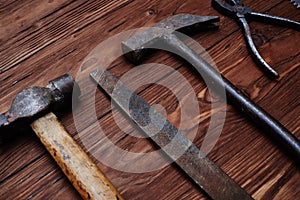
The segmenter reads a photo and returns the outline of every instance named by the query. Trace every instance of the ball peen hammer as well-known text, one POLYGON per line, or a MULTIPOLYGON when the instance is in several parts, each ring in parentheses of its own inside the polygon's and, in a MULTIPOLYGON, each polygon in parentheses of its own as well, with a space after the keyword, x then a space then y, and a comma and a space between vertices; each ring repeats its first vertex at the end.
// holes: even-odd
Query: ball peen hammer
POLYGON ((55 115, 52 111, 59 111, 64 109, 72 103, 72 99, 73 89, 75 94, 80 94, 79 88, 72 77, 67 74, 53 80, 45 87, 34 87, 28 88, 19 93, 14 99, 10 108, 6 113, 0 115, 0 122, 1 138, 6 138, 3 135, 11 132, 12 128, 22 128, 30 125, 33 130, 73 185, 82 197, 83 199, 116 200, 124 199, 100 169, 93 162, 79 145, 75 142, 62 125, 57 119, 55 115))
POLYGON ((166 19, 156 24, 154 27, 144 31, 130 38, 126 41, 122 42, 122 49, 128 59, 134 63, 139 63, 147 52, 157 47, 168 50, 169 49, 176 53, 183 58, 197 70, 201 75, 206 77, 208 82, 214 86, 212 90, 217 93, 224 88, 228 100, 235 108, 248 117, 255 123, 262 128, 265 133, 283 146, 295 159, 297 163, 300 158, 300 142, 292 133, 273 117, 262 108, 255 103, 242 91, 236 87, 228 80, 218 72, 208 63, 204 60, 194 51, 190 48, 177 37, 176 32, 201 30, 207 30, 207 28, 218 27, 212 23, 220 21, 218 16, 199 16, 187 14, 179 14, 166 19))

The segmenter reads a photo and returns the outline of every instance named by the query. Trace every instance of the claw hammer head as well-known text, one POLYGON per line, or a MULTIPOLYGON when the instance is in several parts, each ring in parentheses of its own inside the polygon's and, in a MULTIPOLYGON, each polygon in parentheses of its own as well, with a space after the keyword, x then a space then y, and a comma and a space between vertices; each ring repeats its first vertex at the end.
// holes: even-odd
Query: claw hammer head
POLYGON ((202 31, 206 30, 217 29, 219 26, 213 23, 219 21, 219 16, 201 16, 186 14, 178 14, 164 20, 158 23, 152 28, 150 28, 130 38, 126 41, 122 42, 121 46, 122 50, 125 55, 131 62, 135 63, 139 63, 140 61, 151 47, 161 40, 165 35, 175 33, 175 31, 187 33, 186 32, 202 31))

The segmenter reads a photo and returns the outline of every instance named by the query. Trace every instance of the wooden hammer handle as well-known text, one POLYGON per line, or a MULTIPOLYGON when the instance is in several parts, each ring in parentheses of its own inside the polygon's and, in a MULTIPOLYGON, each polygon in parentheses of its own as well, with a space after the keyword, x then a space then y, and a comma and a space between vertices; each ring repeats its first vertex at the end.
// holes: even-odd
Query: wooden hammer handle
POLYGON ((79 192, 83 199, 112 200, 122 200, 123 198, 120 194, 104 174, 92 161, 84 151, 72 138, 67 132, 61 124, 53 113, 49 113, 33 122, 31 126, 34 131, 44 145, 76 189, 79 192))

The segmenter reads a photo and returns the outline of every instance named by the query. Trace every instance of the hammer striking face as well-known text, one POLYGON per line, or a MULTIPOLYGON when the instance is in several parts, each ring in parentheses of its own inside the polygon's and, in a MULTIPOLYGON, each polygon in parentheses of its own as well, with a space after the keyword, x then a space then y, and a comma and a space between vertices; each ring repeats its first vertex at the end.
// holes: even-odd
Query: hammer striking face
POLYGON ((0 115, 0 144, 3 137, 6 139, 12 136, 10 131, 16 127, 18 130, 31 127, 45 147, 60 167, 70 181, 79 193, 85 199, 93 199, 122 200, 123 198, 117 190, 107 178, 104 174, 69 134, 51 111, 52 110, 64 109, 72 103, 72 97, 77 97, 80 93, 78 86, 70 75, 66 74, 49 82, 46 87, 32 87, 24 90, 17 95, 12 104, 8 112, 0 115))
MULTIPOLYGON (((0 115, 0 128, 1 132, 10 132, 12 128, 22 129, 29 125, 32 121, 44 114, 52 108, 56 109, 60 108, 64 106, 69 102, 72 97, 73 87, 77 88, 74 79, 70 75, 66 74, 49 82, 49 84, 45 87, 33 87, 25 89, 18 94, 13 101, 11 106, 9 110, 5 113, 0 115)), ((5 138, 10 136, 1 136, 5 138)), ((1 137, 0 140, 1 143, 1 137)))
POLYGON ((214 29, 218 29, 218 25, 213 23, 219 21, 219 16, 199 16, 187 14, 178 14, 164 20, 158 23, 153 27, 141 33, 130 38, 129 40, 122 42, 121 46, 123 51, 125 55, 131 62, 136 63, 140 62, 143 57, 146 53, 148 49, 159 42, 164 42, 167 36, 169 36, 177 31, 179 32, 202 31, 214 29))

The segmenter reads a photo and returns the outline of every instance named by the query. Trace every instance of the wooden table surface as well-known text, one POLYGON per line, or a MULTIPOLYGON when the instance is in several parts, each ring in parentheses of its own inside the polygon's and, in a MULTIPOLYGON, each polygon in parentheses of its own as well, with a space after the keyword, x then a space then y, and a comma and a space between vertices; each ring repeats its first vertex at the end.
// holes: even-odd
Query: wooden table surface
MULTIPOLYGON (((46 0, 0 0, 0 113, 7 111, 15 95, 22 90, 33 85, 44 86, 51 80, 65 73, 69 73, 75 77, 82 68, 86 57, 98 45, 119 33, 130 29, 150 26, 163 19, 179 13, 188 13, 198 15, 217 15, 221 17, 220 27, 218 31, 201 32, 193 35, 193 39, 205 48, 222 74, 251 97, 255 101, 279 121, 300 139, 300 108, 299 104, 300 90, 300 32, 290 29, 251 21, 252 35, 256 45, 265 60, 279 72, 282 77, 277 81, 272 81, 261 72, 250 57, 240 27, 231 19, 221 15, 211 7, 210 1, 196 0, 154 1, 130 0, 96 1, 46 0)), ((109 178, 126 199, 204 199, 208 197, 182 173, 175 164, 170 164, 160 169, 141 173, 135 173, 116 169, 97 158, 98 154, 110 159, 114 163, 122 162, 122 158, 115 158, 110 151, 99 151, 104 138, 97 136, 100 126, 105 135, 118 147, 129 152, 148 152, 156 149, 149 140, 126 135, 126 131, 140 133, 120 114, 114 118, 111 111, 116 111, 109 98, 100 90, 96 91, 93 83, 86 74, 83 91, 94 91, 95 101, 93 105, 76 105, 88 107, 80 109, 88 111, 90 107, 95 108, 97 119, 94 123, 86 125, 84 118, 76 127, 72 111, 60 116, 60 120, 72 136, 85 150, 109 178), (125 131, 118 127, 115 120, 123 122, 125 131)), ((226 113, 225 123, 218 141, 208 155, 215 163, 240 185, 255 199, 300 199, 300 177, 299 168, 288 155, 273 142, 253 123, 237 112, 232 106, 228 105, 225 109, 226 113)), ((0 148, 0 199, 80 199, 80 197, 32 131, 25 131, 17 137, 5 142, 0 148)), ((186 63, 172 55, 158 50, 142 63, 158 63, 167 65, 183 75, 195 91, 200 112, 196 122, 200 125, 196 131, 197 135, 193 142, 200 147, 213 114, 211 108, 210 95, 204 82, 195 71, 186 63)), ((137 91, 151 104, 161 104, 167 114, 168 119, 178 127, 181 122, 181 108, 176 97, 172 91, 157 84, 140 85, 137 91)), ((284 17, 300 21, 300 10, 293 6, 288 0, 256 1, 245 0, 244 3, 256 11, 284 17)), ((120 56, 109 66, 109 70, 119 78, 135 66, 120 56)), ((154 74, 153 82, 160 78, 172 84, 172 75, 154 74)), ((113 46, 107 45, 102 58, 109 58, 113 46)), ((193 130, 192 123, 183 122, 186 130, 193 130)), ((136 160, 131 162, 143 168, 143 161, 136 160)), ((81 95, 79 101, 84 101, 88 96, 81 95)))

